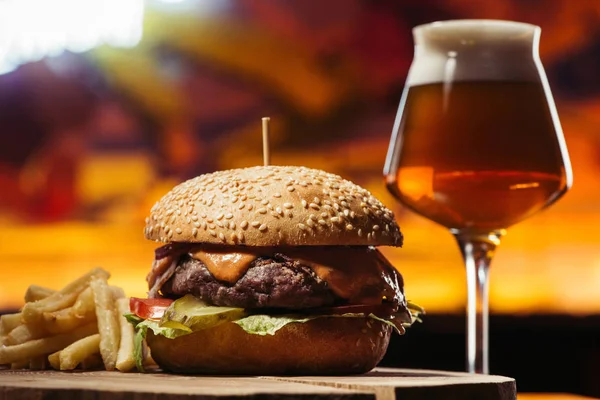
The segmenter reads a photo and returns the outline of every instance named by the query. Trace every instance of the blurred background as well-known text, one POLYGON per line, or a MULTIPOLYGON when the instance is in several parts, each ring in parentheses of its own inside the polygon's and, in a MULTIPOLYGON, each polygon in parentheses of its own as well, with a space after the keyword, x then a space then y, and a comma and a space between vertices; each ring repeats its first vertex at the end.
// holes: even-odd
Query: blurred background
POLYGON ((428 309, 427 320, 393 343, 384 361, 385 365, 463 370, 464 366, 464 308, 466 300, 465 276, 459 250, 449 232, 401 208, 383 187, 382 169, 393 122, 413 50, 411 27, 440 19, 469 18, 511 19, 542 26, 541 54, 558 107, 574 169, 575 185, 554 207, 509 229, 491 267, 491 371, 516 377, 521 391, 564 391, 600 396, 600 229, 600 73, 600 2, 593 0, 486 0, 376 0, 103 0, 5 0, 0 3, 0 311, 20 308, 27 285, 35 283, 58 288, 93 267, 99 265, 112 272, 111 282, 124 287, 130 296, 144 296, 155 244, 143 240, 143 220, 154 202, 177 182, 210 171, 261 164, 260 116, 272 116, 272 163, 303 165, 341 174, 368 188, 394 209, 406 237, 404 248, 383 250, 404 275, 408 297, 428 309))

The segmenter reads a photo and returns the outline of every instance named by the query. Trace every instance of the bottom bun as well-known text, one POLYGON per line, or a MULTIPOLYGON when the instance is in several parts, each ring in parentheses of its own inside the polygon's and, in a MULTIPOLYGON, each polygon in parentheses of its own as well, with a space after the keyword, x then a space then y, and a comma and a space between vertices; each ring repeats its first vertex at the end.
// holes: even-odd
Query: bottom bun
POLYGON ((325 317, 302 323, 291 323, 278 330, 275 335, 261 336, 247 333, 235 323, 226 323, 210 329, 199 331, 174 339, 153 335, 149 329, 147 339, 153 358, 163 370, 181 373, 268 375, 335 375, 364 373, 374 368, 383 357, 389 343, 391 332, 391 327, 379 321, 365 318, 351 318, 325 317))

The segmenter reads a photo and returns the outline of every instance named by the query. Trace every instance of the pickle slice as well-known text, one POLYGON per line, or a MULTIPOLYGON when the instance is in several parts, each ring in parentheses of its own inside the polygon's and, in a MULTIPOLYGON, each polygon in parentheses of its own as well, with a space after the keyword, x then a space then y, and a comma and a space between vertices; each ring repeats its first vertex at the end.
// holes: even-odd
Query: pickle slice
POLYGON ((183 297, 173 302, 167 309, 162 317, 159 325, 162 327, 178 329, 188 331, 196 331, 211 328, 226 322, 234 321, 244 317, 247 315, 243 308, 224 307, 212 306, 208 305, 191 294, 188 294, 183 297))

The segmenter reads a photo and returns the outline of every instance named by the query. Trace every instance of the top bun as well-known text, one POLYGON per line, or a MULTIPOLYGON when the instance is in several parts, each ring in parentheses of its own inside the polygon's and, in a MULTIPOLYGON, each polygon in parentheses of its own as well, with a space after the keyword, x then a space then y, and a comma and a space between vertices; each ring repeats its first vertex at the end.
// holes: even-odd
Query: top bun
POLYGON ((403 237, 391 211, 365 189, 336 175, 319 170, 292 166, 259 166, 249 168, 228 170, 202 175, 179 184, 155 204, 146 220, 145 235, 147 239, 166 243, 182 242, 255 246, 378 245, 402 246, 403 237))

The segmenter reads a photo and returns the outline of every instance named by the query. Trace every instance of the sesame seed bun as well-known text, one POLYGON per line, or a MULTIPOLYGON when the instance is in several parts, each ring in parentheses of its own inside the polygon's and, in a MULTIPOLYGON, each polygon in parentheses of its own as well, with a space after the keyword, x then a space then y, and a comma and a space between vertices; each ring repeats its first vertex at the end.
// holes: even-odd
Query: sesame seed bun
POLYGON ((261 336, 247 333, 235 323, 225 323, 209 329, 199 331, 173 339, 153 335, 149 329, 147 338, 153 358, 161 368, 173 372, 188 373, 271 375, 293 374, 318 375, 335 375, 364 373, 374 368, 384 356, 391 336, 391 328, 382 322, 365 318, 340 318, 332 317, 317 319, 303 323, 293 323, 285 326, 273 335, 261 336))
POLYGON ((155 204, 146 220, 145 235, 147 239, 165 243, 178 242, 243 245, 253 246, 354 245, 378 245, 401 246, 403 237, 391 211, 365 189, 336 175, 319 170, 292 166, 259 166, 250 168, 226 170, 199 176, 178 185, 155 204))

